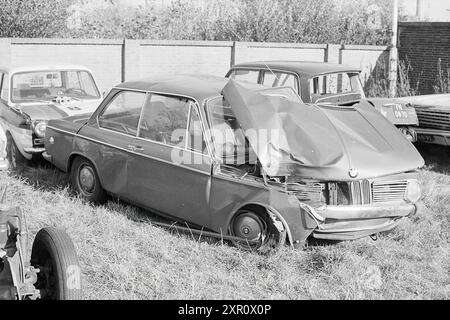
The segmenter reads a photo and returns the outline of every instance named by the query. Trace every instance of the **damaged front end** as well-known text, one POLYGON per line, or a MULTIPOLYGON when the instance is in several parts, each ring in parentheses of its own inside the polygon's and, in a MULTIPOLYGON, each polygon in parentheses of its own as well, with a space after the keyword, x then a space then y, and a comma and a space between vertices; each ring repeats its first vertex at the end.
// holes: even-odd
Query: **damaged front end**
POLYGON ((424 165, 424 161, 412 144, 405 140, 401 133, 372 108, 364 105, 357 107, 339 107, 304 104, 278 96, 270 96, 248 90, 232 79, 223 90, 223 97, 231 107, 257 159, 261 179, 270 191, 270 204, 283 219, 292 244, 303 244, 309 236, 320 239, 337 240, 352 240, 393 229, 401 218, 411 215, 417 210, 415 204, 420 198, 420 188, 414 171, 424 165))

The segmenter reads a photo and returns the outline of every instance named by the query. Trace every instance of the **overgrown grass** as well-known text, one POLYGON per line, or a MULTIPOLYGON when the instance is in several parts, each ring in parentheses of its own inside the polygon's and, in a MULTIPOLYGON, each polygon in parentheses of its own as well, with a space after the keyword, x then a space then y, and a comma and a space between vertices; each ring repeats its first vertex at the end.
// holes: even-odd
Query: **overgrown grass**
POLYGON ((21 206, 27 218, 30 232, 33 237, 41 227, 54 226, 66 230, 73 240, 78 251, 83 271, 84 298, 90 299, 377 299, 450 299, 450 256, 449 239, 450 177, 448 173, 450 159, 441 156, 449 151, 442 148, 424 148, 430 165, 419 172, 424 193, 423 210, 413 217, 402 221, 397 229, 374 242, 370 238, 336 244, 310 246, 304 250, 296 250, 286 247, 274 254, 267 256, 244 252, 220 242, 198 240, 186 235, 181 236, 167 230, 152 226, 150 222, 155 216, 135 207, 112 201, 104 206, 93 206, 83 202, 68 191, 66 175, 50 167, 40 167, 28 169, 18 175, 1 173, 2 184, 9 184, 7 199, 9 203, 21 206))
POLYGON ((450 93, 450 68, 447 64, 446 68, 443 67, 441 58, 439 58, 438 63, 437 74, 437 78, 435 82, 434 89, 435 93, 439 94, 440 93, 450 93))

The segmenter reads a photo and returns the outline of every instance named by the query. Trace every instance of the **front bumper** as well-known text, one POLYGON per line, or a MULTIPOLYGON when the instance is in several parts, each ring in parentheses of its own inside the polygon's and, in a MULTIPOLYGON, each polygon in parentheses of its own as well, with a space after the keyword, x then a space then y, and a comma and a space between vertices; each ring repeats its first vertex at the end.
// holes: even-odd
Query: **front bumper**
POLYGON ((421 142, 430 144, 434 144, 446 146, 450 146, 450 131, 446 131, 433 129, 420 128, 416 128, 417 135, 418 137, 418 141, 421 142))
POLYGON ((312 236, 318 239, 337 240, 341 241, 357 239, 371 235, 391 230, 397 226, 399 220, 404 217, 412 215, 416 212, 416 205, 406 203, 395 205, 373 205, 351 206, 329 206, 321 210, 316 210, 317 214, 323 217, 324 222, 319 224, 317 228, 313 231, 312 236))
POLYGON ((45 152, 45 148, 41 147, 25 147, 24 150, 25 153, 33 155, 34 154, 41 154, 45 152))

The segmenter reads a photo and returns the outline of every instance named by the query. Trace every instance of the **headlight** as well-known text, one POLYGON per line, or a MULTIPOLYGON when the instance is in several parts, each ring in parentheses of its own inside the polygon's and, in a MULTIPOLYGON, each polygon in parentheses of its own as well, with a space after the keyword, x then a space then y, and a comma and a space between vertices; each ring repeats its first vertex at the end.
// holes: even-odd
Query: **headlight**
POLYGON ((33 125, 33 130, 36 135, 37 136, 41 138, 42 138, 46 135, 45 134, 47 123, 45 122, 35 122, 33 125))
POLYGON ((408 182, 406 191, 405 196, 405 200, 411 203, 415 203, 418 202, 421 197, 421 191, 420 186, 417 180, 409 180, 408 182))

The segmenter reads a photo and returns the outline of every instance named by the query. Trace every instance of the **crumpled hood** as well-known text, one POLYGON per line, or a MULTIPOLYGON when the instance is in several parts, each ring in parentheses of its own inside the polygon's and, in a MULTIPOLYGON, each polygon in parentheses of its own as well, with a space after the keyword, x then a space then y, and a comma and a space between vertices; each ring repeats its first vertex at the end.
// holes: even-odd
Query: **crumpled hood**
POLYGON ((371 105, 364 101, 352 107, 321 106, 309 104, 302 104, 279 97, 263 95, 247 89, 231 79, 223 90, 223 96, 231 106, 262 166, 269 176, 293 176, 331 181, 350 180, 350 171, 358 173, 357 179, 381 176, 413 170, 423 166, 425 162, 413 145, 386 119, 377 112, 371 105))
POLYGON ((58 119, 66 117, 80 114, 93 113, 101 102, 100 98, 93 100, 89 100, 77 101, 73 100, 69 102, 65 103, 55 103, 57 102, 43 103, 23 104, 18 107, 21 111, 29 116, 33 120, 49 120, 58 119))

